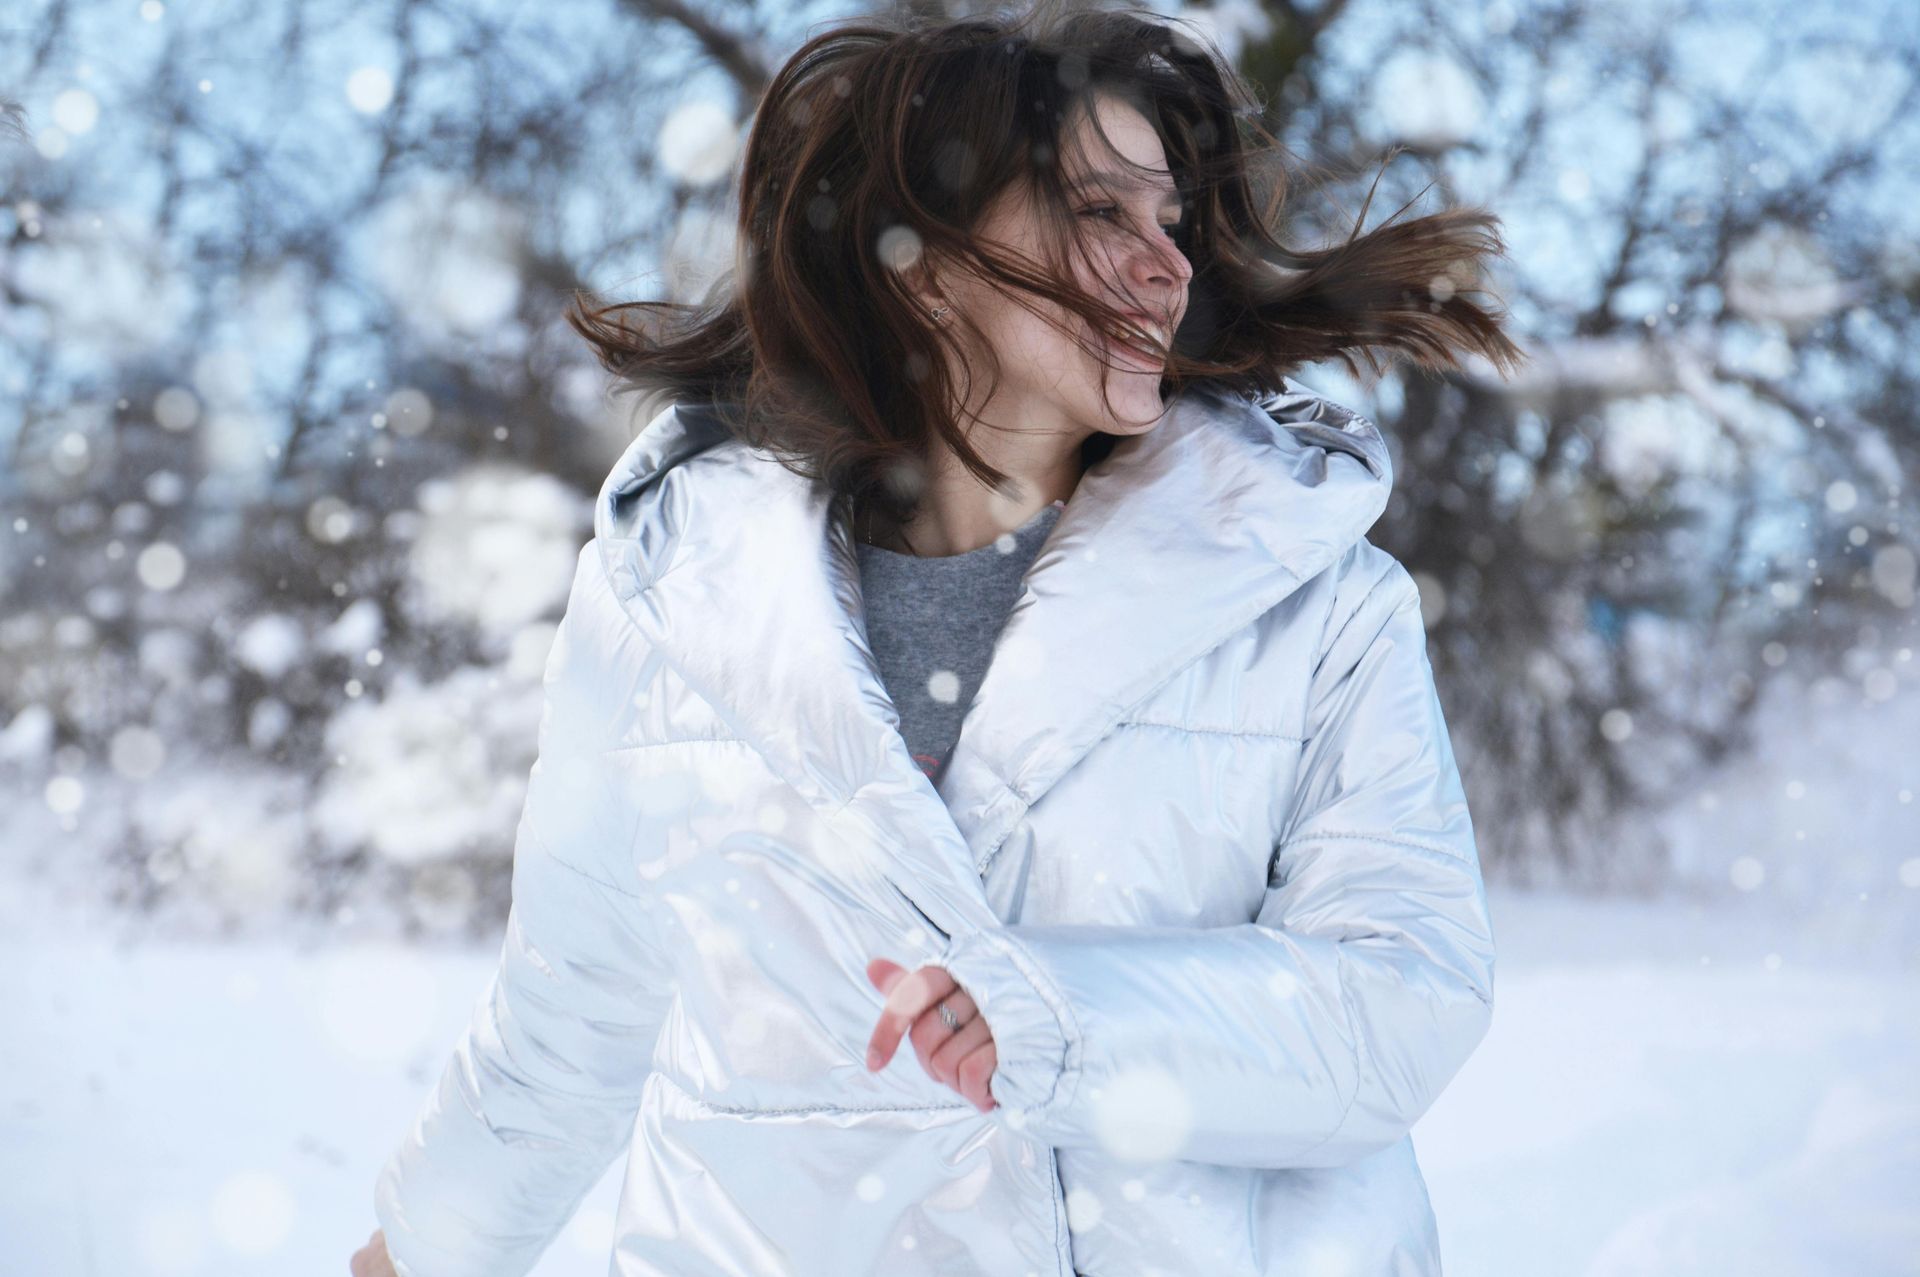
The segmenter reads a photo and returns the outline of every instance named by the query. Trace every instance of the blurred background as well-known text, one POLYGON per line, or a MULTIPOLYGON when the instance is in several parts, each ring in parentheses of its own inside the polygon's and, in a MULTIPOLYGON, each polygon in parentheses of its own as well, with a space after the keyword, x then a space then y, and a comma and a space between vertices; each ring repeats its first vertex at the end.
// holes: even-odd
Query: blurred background
MULTIPOLYGON (((373 1176, 428 1092, 492 971, 506 919, 511 844, 536 740, 542 668, 599 482, 641 422, 561 317, 576 287, 613 299, 698 297, 731 260, 730 181, 758 93, 781 59, 852 5, 698 0, 201 0, 11 0, 0 19, 0 947, 0 1269, 35 1274, 339 1274, 373 1228, 373 1176)), ((1920 435, 1920 10, 1906 0, 1226 1, 1155 5, 1213 37, 1260 89, 1267 124, 1301 159, 1285 233, 1307 243, 1343 237, 1382 166, 1368 228, 1402 205, 1483 204, 1501 216, 1510 254, 1490 279, 1533 363, 1520 378, 1301 368, 1299 381, 1376 419, 1394 446, 1397 492, 1372 536, 1420 580, 1432 657, 1479 832, 1500 954, 1494 1028, 1415 1134, 1450 1274, 1920 1274, 1920 661, 1915 661, 1920 435)), ((603 1274, 621 1168, 616 1164, 536 1272, 603 1274)))

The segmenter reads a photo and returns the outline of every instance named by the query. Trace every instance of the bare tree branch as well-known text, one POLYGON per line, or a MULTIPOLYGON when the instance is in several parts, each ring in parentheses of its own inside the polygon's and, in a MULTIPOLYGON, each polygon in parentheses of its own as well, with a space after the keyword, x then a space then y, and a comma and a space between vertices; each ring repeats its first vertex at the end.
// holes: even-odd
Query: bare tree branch
POLYGON ((747 102, 757 102, 770 78, 770 72, 763 59, 751 44, 749 37, 723 27, 682 0, 623 0, 625 7, 649 19, 672 22, 689 32, 709 55, 734 79, 747 102))

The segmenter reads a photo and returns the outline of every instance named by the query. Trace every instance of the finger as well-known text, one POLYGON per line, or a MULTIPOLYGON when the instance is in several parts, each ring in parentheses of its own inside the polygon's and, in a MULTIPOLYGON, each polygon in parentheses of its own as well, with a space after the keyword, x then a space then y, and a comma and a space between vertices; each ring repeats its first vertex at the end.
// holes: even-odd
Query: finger
POLYGON ((905 968, 885 958, 875 958, 867 965, 867 975, 871 983, 884 994, 890 991, 894 978, 905 972, 905 968))
POLYGON ((869 1070, 883 1067, 890 1061, 900 1041, 920 1015, 941 998, 952 992, 956 986, 947 972, 937 967, 923 967, 894 984, 882 1009, 879 1021, 870 1040, 867 1059, 869 1070))
POLYGON ((997 1063, 995 1048, 990 1040, 970 1053, 958 1063, 958 1090, 984 1112, 998 1107, 990 1092, 990 1081, 997 1063))
POLYGON ((959 989, 940 1000, 914 1023, 910 1033, 918 1057, 929 1075, 933 1076, 932 1062, 935 1051, 947 1042, 958 1029, 948 1027, 939 1014, 939 1007, 942 1002, 950 1009, 959 1025, 963 1027, 977 1016, 977 1007, 965 992, 959 989))
POLYGON ((933 1063, 934 1053, 951 1039, 960 1029, 978 1018, 978 1008, 962 990, 957 991, 940 1000, 914 1023, 910 1033, 919 1060, 930 1076, 934 1076, 933 1063), (952 1011, 956 1024, 950 1027, 939 1013, 942 1004, 952 1011))
MULTIPOLYGON (((906 973, 905 967, 884 958, 875 958, 867 965, 867 975, 871 983, 884 994, 889 994, 906 973)), ((879 1053, 878 1042, 878 1031, 869 1042, 866 1061, 867 1068, 872 1071, 882 1068, 893 1052, 889 1048, 884 1056, 879 1053)))
POLYGON ((927 1066, 929 1074, 942 1083, 958 1090, 958 1064, 984 1044, 991 1041, 991 1034, 985 1019, 976 1016, 956 1031, 951 1032, 946 1040, 932 1054, 927 1066))

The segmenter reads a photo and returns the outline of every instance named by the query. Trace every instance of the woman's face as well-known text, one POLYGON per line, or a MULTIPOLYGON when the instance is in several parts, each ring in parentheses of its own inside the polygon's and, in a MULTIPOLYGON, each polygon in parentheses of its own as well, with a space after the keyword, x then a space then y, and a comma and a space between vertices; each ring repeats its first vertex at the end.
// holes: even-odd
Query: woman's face
MULTIPOLYGON (((1168 234, 1181 217, 1181 206, 1157 132, 1135 107, 1117 98, 1099 94, 1094 106, 1106 136, 1105 145, 1083 115, 1064 136, 1063 175, 1092 260, 1072 262, 1072 276, 1081 289, 1138 318, 1165 348, 1186 310, 1192 267, 1168 234), (1132 164, 1117 163, 1108 156, 1107 145, 1132 164)), ((1165 360, 1122 344, 1110 345, 1074 313, 1028 295, 1024 306, 999 285, 967 275, 945 283, 943 299, 978 325, 1000 361, 1000 382, 991 401, 974 409, 994 425, 1064 434, 1077 441, 1095 432, 1123 435, 1145 433, 1165 410, 1158 391, 1165 360)), ((999 200, 976 233, 1009 251, 1041 263, 1048 251, 1024 192, 999 200)))

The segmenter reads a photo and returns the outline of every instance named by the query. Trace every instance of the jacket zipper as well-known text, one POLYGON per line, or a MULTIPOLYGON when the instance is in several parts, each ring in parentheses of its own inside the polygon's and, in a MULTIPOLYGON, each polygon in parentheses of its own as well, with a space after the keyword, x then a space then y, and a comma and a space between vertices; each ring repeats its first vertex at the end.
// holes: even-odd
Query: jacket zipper
POLYGON ((1079 1277, 1071 1262, 1071 1235, 1068 1229, 1064 1197, 1064 1187, 1059 1176, 1057 1149, 1048 1144, 1053 1206, 1057 1232, 1061 1239, 1060 1249, 1067 1253, 1059 1277, 1079 1277))

